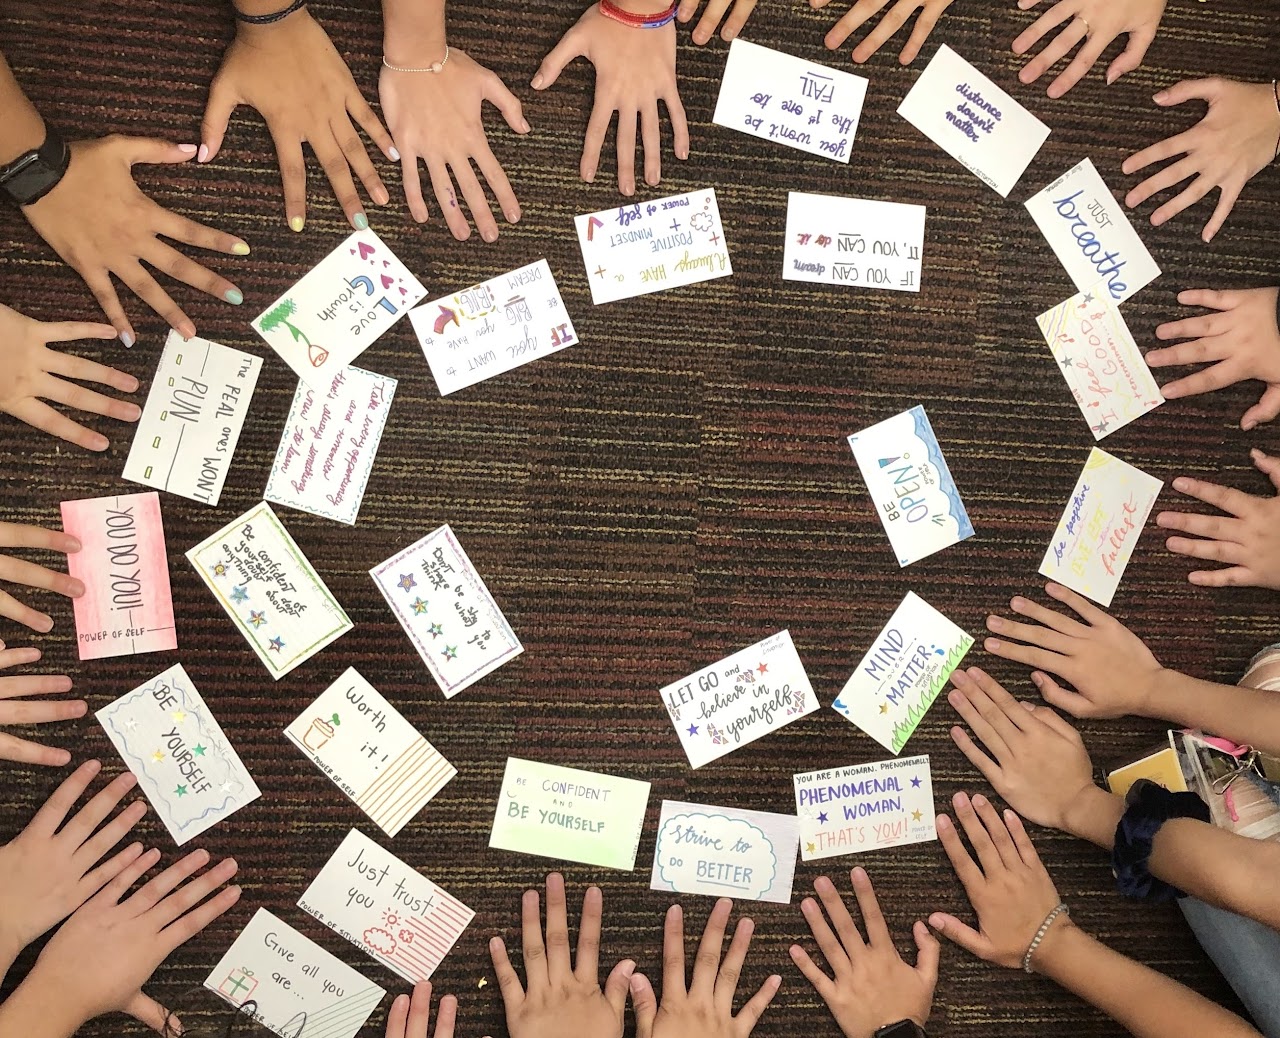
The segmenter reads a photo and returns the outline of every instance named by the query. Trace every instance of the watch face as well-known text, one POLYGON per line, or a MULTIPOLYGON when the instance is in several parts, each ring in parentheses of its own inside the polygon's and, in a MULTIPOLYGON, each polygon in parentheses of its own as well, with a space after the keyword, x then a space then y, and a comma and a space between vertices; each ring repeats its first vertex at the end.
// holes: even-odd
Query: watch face
POLYGON ((924 1033, 913 1020, 904 1020, 880 1029, 875 1034, 875 1038, 920 1038, 924 1033))

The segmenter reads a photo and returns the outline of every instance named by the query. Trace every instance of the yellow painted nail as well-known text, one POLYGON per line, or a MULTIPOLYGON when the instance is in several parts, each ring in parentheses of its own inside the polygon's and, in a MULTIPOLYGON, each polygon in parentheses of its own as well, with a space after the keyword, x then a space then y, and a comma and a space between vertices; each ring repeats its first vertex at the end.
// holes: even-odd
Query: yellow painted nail
POLYGON ((234 246, 232 251, 235 255, 244 256, 250 254, 250 246, 244 242, 237 242, 234 246))
POLYGON ((289 224, 292 230, 296 232, 302 232, 304 225, 304 218, 301 216, 296 216, 290 219, 289 224))

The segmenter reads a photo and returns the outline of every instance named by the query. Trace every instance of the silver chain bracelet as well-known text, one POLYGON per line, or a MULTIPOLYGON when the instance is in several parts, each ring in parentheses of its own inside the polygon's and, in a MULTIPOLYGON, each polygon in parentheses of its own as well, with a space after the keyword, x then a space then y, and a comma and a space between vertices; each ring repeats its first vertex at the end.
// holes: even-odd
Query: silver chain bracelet
POLYGON ((1061 915, 1069 915, 1069 907, 1064 903, 1059 903, 1048 915, 1037 931, 1028 948, 1023 958, 1022 967, 1026 973, 1033 973, 1032 962, 1033 955, 1042 942, 1053 923, 1061 915))

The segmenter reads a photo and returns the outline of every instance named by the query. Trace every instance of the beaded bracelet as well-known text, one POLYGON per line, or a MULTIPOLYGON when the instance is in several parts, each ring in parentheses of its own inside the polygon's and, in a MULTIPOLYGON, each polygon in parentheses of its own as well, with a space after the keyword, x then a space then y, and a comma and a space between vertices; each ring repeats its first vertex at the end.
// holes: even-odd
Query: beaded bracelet
POLYGON ((671 23, 675 18, 678 0, 674 0, 669 7, 655 14, 636 14, 625 10, 610 0, 599 0, 598 6, 601 14, 610 19, 634 28, 656 29, 671 23))
POLYGON ((397 66, 390 63, 384 55, 381 63, 389 70, 403 73, 433 73, 438 74, 442 72, 448 60, 450 52, 449 44, 446 44, 444 56, 441 60, 425 67, 418 68, 397 66))
POLYGON ((1064 903, 1059 903, 1047 916, 1033 938, 1023 958, 1022 967, 1026 973, 1033 973, 1032 962, 1032 956, 1038 948, 1052 925, 1060 915, 1069 915, 1069 907, 1064 903))
POLYGON ((260 15, 251 15, 243 13, 232 4, 236 19, 247 24, 260 25, 272 24, 285 18, 306 6, 306 0, 294 0, 288 6, 278 12, 260 15))

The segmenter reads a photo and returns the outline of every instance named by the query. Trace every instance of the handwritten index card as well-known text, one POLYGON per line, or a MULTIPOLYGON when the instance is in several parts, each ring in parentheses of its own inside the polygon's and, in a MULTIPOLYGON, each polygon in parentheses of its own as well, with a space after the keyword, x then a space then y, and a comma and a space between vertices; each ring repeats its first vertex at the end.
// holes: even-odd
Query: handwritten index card
POLYGON ((175 331, 170 330, 122 475, 127 480, 216 506, 234 454, 262 363, 258 357, 200 338, 185 340, 175 331))
POLYGON ((848 164, 868 85, 867 79, 736 38, 732 41, 713 119, 714 123, 771 141, 848 164))
POLYGON ((936 839, 935 818, 929 757, 925 755, 795 775, 793 779, 801 834, 799 851, 804 861, 886 848, 936 839))
POLYGON ((919 292, 926 211, 924 206, 793 192, 789 193, 783 263, 783 280, 788 280, 913 292, 919 292))

